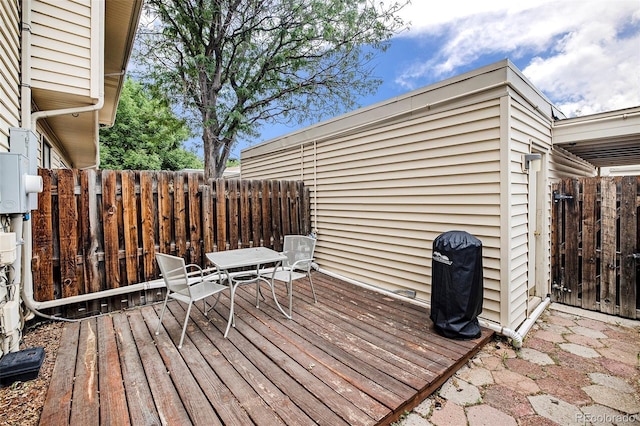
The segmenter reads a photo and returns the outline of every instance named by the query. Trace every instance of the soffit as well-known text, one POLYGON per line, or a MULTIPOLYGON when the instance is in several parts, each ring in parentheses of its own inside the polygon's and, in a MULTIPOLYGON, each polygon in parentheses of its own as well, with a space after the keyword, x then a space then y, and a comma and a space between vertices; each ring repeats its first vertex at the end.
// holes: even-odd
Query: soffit
POLYGON ((556 121, 553 128, 553 144, 560 147, 598 167, 626 166, 640 164, 640 107, 625 109, 556 121))
POLYGON ((142 0, 133 0, 129 1, 105 1, 105 43, 104 74, 105 106, 100 112, 100 124, 112 125, 114 121, 121 89, 124 81, 126 70, 132 50, 142 6, 142 0))

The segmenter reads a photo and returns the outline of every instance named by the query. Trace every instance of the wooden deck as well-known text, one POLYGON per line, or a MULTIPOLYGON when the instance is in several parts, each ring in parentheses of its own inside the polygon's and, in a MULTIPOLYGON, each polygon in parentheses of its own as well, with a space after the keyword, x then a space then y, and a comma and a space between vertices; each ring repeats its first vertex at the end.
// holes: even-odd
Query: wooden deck
POLYGON ((389 424, 434 391, 472 356, 493 334, 484 329, 481 337, 473 341, 448 340, 432 332, 428 309, 370 291, 316 272, 313 276, 319 303, 313 304, 309 287, 303 282, 294 287, 294 320, 285 319, 268 296, 256 310, 254 286, 238 289, 236 303, 236 328, 231 330, 227 339, 223 338, 229 299, 225 296, 207 319, 199 309, 193 309, 183 348, 177 349, 186 306, 170 301, 160 334, 155 336, 161 304, 147 306, 66 325, 41 419, 41 425, 154 425, 158 424, 179 425, 278 425, 366 425, 389 424))

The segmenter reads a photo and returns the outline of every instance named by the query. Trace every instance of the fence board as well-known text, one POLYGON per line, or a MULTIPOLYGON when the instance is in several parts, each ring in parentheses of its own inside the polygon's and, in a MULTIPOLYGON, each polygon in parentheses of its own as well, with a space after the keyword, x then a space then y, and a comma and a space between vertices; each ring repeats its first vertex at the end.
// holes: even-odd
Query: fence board
POLYGON ((138 238, 138 225, 137 221, 138 215, 138 209, 136 201, 135 180, 135 173, 130 171, 123 171, 121 175, 121 182, 123 205, 124 240, 126 278, 126 284, 129 285, 139 282, 138 271, 138 247, 139 243, 138 238))
POLYGON ((102 213, 104 248, 104 252, 106 275, 109 279, 107 283, 108 288, 118 288, 121 284, 119 265, 118 223, 117 220, 116 179, 116 174, 114 171, 106 170, 102 172, 102 200, 103 206, 102 213))
POLYGON ((271 187, 273 186, 273 182, 267 182, 266 185, 262 185, 262 215, 260 219, 262 222, 262 245, 266 247, 271 247, 271 212, 270 214, 271 206, 271 187))
POLYGON ((183 257, 186 252, 187 237, 186 236, 186 212, 184 192, 184 175, 180 172, 173 175, 174 210, 174 222, 175 244, 175 255, 178 256, 183 257))
POLYGON ((220 251, 226 250, 227 230, 227 207, 225 185, 224 180, 217 180, 215 184, 216 186, 216 208, 217 250, 220 251))
POLYGON ((63 297, 77 296, 80 292, 78 286, 78 272, 76 262, 76 257, 78 250, 78 234, 76 225, 78 217, 75 195, 74 196, 75 182, 73 170, 62 170, 58 175, 58 203, 66 206, 65 214, 58 216, 59 223, 58 223, 60 239, 60 261, 61 291, 63 297))
POLYGON ((158 186, 158 220, 159 232, 158 251, 161 253, 171 253, 171 241, 173 218, 172 197, 170 191, 170 174, 167 172, 159 172, 157 176, 158 186))
MULTIPOLYGON (((159 278, 154 253, 161 252, 183 256, 185 260, 207 266, 204 253, 236 247, 265 246, 280 249, 284 229, 308 230, 310 213, 302 210, 310 202, 301 199, 300 194, 310 194, 300 183, 271 181, 214 180, 205 185, 203 173, 132 171, 80 171, 40 170, 45 191, 39 196, 39 209, 33 213, 34 253, 34 295, 37 301, 45 301, 82 293, 91 293, 159 278), (281 207, 294 211, 280 212, 281 207)), ((153 302, 158 296, 158 290, 149 290, 124 298, 117 296, 89 301, 82 306, 65 307, 64 315, 77 317, 77 310, 99 311, 102 307, 121 310, 123 303, 140 304, 153 302)))
POLYGON ((620 208, 620 251, 621 255, 620 264, 621 269, 620 274, 620 288, 619 295, 620 315, 624 317, 636 318, 637 284, 637 273, 636 261, 634 253, 636 253, 638 229, 637 228, 637 210, 636 203, 638 190, 637 179, 634 177, 624 177, 621 181, 620 208))
POLYGON ((640 318, 640 306, 639 295, 640 289, 638 253, 640 249, 640 230, 638 219, 640 208, 640 176, 604 177, 566 179, 553 186, 553 192, 572 196, 572 198, 562 198, 554 202, 552 225, 552 274, 554 295, 559 302, 629 318, 640 318), (574 296, 574 288, 581 289, 574 296))
POLYGON ((261 228, 261 205, 258 201, 260 198, 260 186, 258 181, 252 181, 251 184, 252 206, 251 208, 252 216, 252 246, 257 247, 262 245, 260 240, 261 228))
POLYGON ((566 195, 572 197, 567 204, 567 213, 565 219, 566 234, 565 237, 565 257, 566 261, 565 268, 565 276, 564 283, 569 292, 565 295, 565 299, 572 305, 576 305, 579 289, 578 277, 579 265, 579 244, 580 220, 577 181, 568 180, 564 182, 564 191, 566 195))
MULTIPOLYGON (((100 223, 98 206, 97 183, 97 176, 95 170, 88 170, 80 174, 80 225, 82 242, 83 272, 85 294, 97 292, 101 289, 100 281, 101 283, 100 265, 98 259, 100 223)), ((88 303, 90 312, 99 312, 99 301, 92 301, 88 303)))
POLYGON ((156 227, 155 218, 156 218, 153 191, 153 185, 155 178, 155 173, 145 171, 140 173, 140 200, 142 236, 143 270, 144 281, 150 279, 156 275, 155 260, 156 242, 156 235, 155 231, 156 227))
POLYGON ((614 179, 610 177, 602 179, 601 186, 601 210, 602 236, 601 257, 602 261, 601 268, 600 301, 600 311, 606 313, 613 314, 615 310, 616 292, 616 249, 615 232, 607 232, 607 230, 616 230, 616 187, 614 179))
POLYGON ((238 247, 239 232, 238 203, 238 181, 234 179, 225 181, 228 187, 228 200, 229 204, 228 208, 229 220, 229 245, 230 249, 237 249, 238 247))
POLYGON ((245 180, 240 180, 240 215, 241 237, 242 247, 249 247, 250 235, 250 227, 249 227, 251 215, 250 204, 250 190, 249 181, 245 180))
POLYGON ((215 239, 214 230, 215 226, 214 205, 214 197, 213 199, 214 192, 210 185, 202 185, 202 217, 203 239, 203 249, 205 253, 214 251, 215 243, 215 239))
MULTIPOLYGON (((33 225, 33 255, 37 260, 34 275, 34 298, 39 301, 52 300, 54 297, 53 264, 53 234, 52 211, 52 199, 51 190, 38 195, 38 210, 34 211, 32 215, 33 225)), ((52 174, 50 170, 44 170, 40 169, 39 174, 43 180, 43 187, 47 188, 51 188, 52 174)))
POLYGON ((583 186, 583 208, 582 231, 582 288, 581 286, 582 308, 590 310, 596 310, 597 306, 596 277, 596 224, 598 217, 596 210, 596 200, 597 186, 595 180, 586 180, 583 186))
POLYGON ((280 202, 280 182, 274 181, 269 182, 269 187, 271 195, 271 221, 269 222, 271 226, 271 246, 274 250, 281 251, 282 249, 282 244, 280 243, 281 233, 280 210, 283 206, 280 202))
POLYGON ((189 227, 189 255, 187 258, 187 263, 199 263, 199 259, 201 258, 201 214, 200 207, 201 203, 200 196, 198 175, 194 173, 189 173, 187 178, 188 196, 189 227))

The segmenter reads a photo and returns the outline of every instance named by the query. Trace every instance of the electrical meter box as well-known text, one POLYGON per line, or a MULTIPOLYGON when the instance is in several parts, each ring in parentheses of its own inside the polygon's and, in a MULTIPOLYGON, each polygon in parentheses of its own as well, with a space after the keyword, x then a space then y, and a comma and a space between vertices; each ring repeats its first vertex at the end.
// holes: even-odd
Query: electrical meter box
POLYGON ((33 131, 22 128, 10 128, 10 136, 9 141, 10 153, 0 153, 0 214, 10 214, 27 213, 38 208, 37 192, 42 192, 42 179, 38 174, 38 159, 39 139, 33 131))
POLYGON ((4 214, 25 213, 30 211, 27 194, 24 184, 24 175, 28 173, 29 162, 27 158, 21 154, 9 153, 0 153, 0 214, 4 214))

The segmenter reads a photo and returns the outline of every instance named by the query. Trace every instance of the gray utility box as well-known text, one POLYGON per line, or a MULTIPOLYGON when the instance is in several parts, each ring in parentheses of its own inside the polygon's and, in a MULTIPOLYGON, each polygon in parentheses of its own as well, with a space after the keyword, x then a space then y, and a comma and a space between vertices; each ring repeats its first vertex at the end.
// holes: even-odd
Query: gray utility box
POLYGON ((25 185, 25 179, 26 175, 29 171, 29 162, 27 158, 21 154, 11 153, 0 153, 0 214, 4 214, 25 213, 30 211, 29 199, 25 185))

